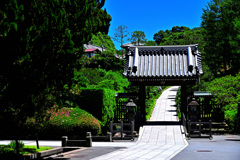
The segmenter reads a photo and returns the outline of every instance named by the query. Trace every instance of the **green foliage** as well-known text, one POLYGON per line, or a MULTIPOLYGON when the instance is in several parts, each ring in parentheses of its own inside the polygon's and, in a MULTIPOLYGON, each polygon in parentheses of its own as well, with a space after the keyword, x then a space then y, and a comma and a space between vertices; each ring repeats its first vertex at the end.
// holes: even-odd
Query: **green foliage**
POLYGON ((74 81, 74 85, 70 87, 66 87, 70 91, 66 95, 65 102, 60 105, 71 107, 80 106, 80 108, 86 110, 92 114, 101 121, 103 126, 107 123, 108 120, 114 117, 113 111, 115 107, 115 96, 116 92, 124 92, 125 88, 129 87, 129 84, 126 79, 122 76, 121 72, 107 71, 100 69, 84 68, 78 71, 75 71, 74 81), (82 83, 77 83, 78 81, 82 81, 83 78, 85 82, 83 87, 82 83))
POLYGON ((217 78, 208 84, 207 89, 216 95, 214 97, 215 103, 223 106, 223 108, 222 108, 225 113, 225 119, 231 124, 233 124, 237 119, 237 112, 238 104, 240 104, 240 73, 239 73, 235 76, 231 76, 231 75, 220 78, 217 78))
POLYGON ((154 41, 147 41, 145 45, 146 46, 156 46, 156 42, 154 41))
POLYGON ((105 88, 113 90, 117 92, 123 92, 126 87, 128 87, 129 83, 128 83, 126 78, 123 77, 121 71, 107 71, 103 69, 91 68, 84 68, 80 70, 75 72, 74 80, 74 84, 73 87, 77 88, 80 90, 81 87, 88 88, 105 88), (82 81, 83 78, 85 86, 81 83, 78 86, 77 82, 82 81))
POLYGON ((115 29, 114 38, 113 36, 114 41, 116 41, 120 43, 121 45, 122 46, 125 42, 125 40, 124 40, 128 35, 129 34, 127 30, 127 27, 122 25, 119 25, 121 26, 117 26, 119 27, 115 29))
POLYGON ((171 30, 167 30, 165 31, 161 30, 157 33, 155 33, 153 38, 158 45, 181 45, 198 44, 201 48, 202 42, 201 28, 193 28, 192 30, 187 27, 182 26, 180 27, 176 26, 171 28, 173 29, 171 30))
MULTIPOLYGON (((9 145, 10 147, 11 148, 16 151, 17 149, 17 145, 16 141, 11 141, 9 145)), ((24 145, 24 143, 18 140, 18 149, 20 152, 23 151, 24 145)))
MULTIPOLYGON (((101 130, 100 122, 89 113, 79 108, 68 108, 62 107, 64 108, 57 109, 57 105, 47 111, 47 116, 50 116, 49 121, 47 117, 46 117, 40 129, 37 129, 39 133, 40 136, 45 138, 52 139, 61 139, 61 136, 66 135, 71 137, 72 136, 78 136, 82 137, 86 136, 86 132, 90 132, 94 135, 96 135, 100 134, 101 130)), ((32 118, 30 118, 25 125, 27 126, 29 131, 33 133, 36 132, 36 123, 37 123, 36 119, 32 118)))
POLYGON ((131 36, 132 37, 128 39, 134 44, 138 46, 142 43, 146 43, 147 39, 144 37, 146 37, 144 32, 142 31, 134 31, 131 36))
POLYGON ((49 107, 53 105, 54 101, 61 102, 65 91, 63 86, 66 84, 71 87, 71 80, 73 76, 73 69, 78 67, 78 60, 83 52, 83 44, 89 41, 94 33, 97 33, 102 26, 107 25, 109 19, 102 15, 107 15, 106 11, 103 12, 100 8, 104 6, 104 0, 91 1, 85 0, 78 0, 74 1, 66 0, 53 0, 48 2, 39 0, 31 0, 21 1, 14 0, 10 1, 2 1, 0 7, 0 13, 1 17, 0 24, 0 96, 1 94, 0 102, 1 106, 0 111, 0 117, 1 121, 0 125, 6 127, 5 131, 7 132, 9 128, 18 130, 17 126, 25 121, 28 116, 37 116, 40 121, 44 116, 45 110, 49 107), (7 125, 1 123, 9 122, 7 125))
POLYGON ((102 88, 103 89, 98 89, 92 88, 94 89, 81 89, 80 97, 79 102, 79 107, 87 111, 100 120, 102 125, 105 126, 109 120, 113 119, 114 117, 114 112, 116 104, 115 100, 115 96, 116 92, 113 90, 102 88))
POLYGON ((81 79, 79 78, 84 77, 87 79, 88 79, 88 82, 90 82, 86 84, 93 85, 98 85, 98 83, 102 81, 102 78, 106 75, 106 71, 102 69, 92 68, 82 68, 79 72, 83 75, 77 79, 81 79))
POLYGON ((240 102, 240 100, 238 96, 240 93, 240 73, 236 76, 231 76, 231 75, 220 78, 217 78, 213 80, 213 81, 209 83, 208 88, 209 90, 215 94, 216 94, 217 100, 216 102, 219 104, 228 105, 226 104, 236 103, 240 102))
POLYGON ((218 72, 222 75, 231 74, 235 74, 239 72, 239 66, 240 52, 239 47, 240 43, 239 39, 240 31, 239 33, 240 11, 240 0, 227 0, 223 1, 217 0, 211 0, 208 5, 203 11, 202 19, 202 23, 204 44, 204 50, 203 59, 209 67, 216 77, 218 72))
POLYGON ((102 46, 108 50, 113 54, 116 52, 115 46, 112 40, 111 40, 110 36, 107 35, 100 32, 96 33, 98 34, 92 36, 91 42, 95 45, 102 46))
POLYGON ((100 25, 99 30, 99 31, 107 35, 109 31, 110 23, 112 20, 112 19, 111 15, 108 14, 106 10, 106 7, 103 11, 103 9, 99 10, 98 16, 97 14, 95 18, 98 22, 99 27, 100 25))
MULTIPOLYGON (((8 145, 0 145, 0 158, 5 160, 9 159, 13 159, 18 157, 15 157, 15 153, 14 149, 15 151, 14 146, 12 146, 14 142, 12 142, 8 145)), ((32 146, 24 145, 19 154, 22 155, 30 154, 31 153, 35 153, 47 150, 52 149, 52 147, 47 147, 41 146, 38 150, 36 146, 32 146)), ((22 141, 21 144, 23 144, 22 141)))
POLYGON ((164 30, 166 31, 161 30, 159 31, 157 32, 159 33, 155 33, 153 37, 153 38, 158 46, 160 43, 162 43, 162 42, 165 37, 169 37, 171 33, 171 31, 169 30, 164 30))
POLYGON ((197 90, 202 91, 206 91, 207 89, 207 87, 210 81, 211 82, 213 79, 214 81, 214 76, 210 70, 208 66, 203 64, 202 67, 204 68, 202 68, 204 72, 204 73, 201 77, 200 83, 197 85, 193 87, 194 92, 195 91, 197 90))
POLYGON ((96 87, 99 88, 107 88, 113 90, 117 92, 124 92, 125 88, 127 88, 129 84, 129 83, 126 82, 126 78, 123 78, 123 77, 120 72, 118 72, 108 71, 104 77, 103 78, 104 80, 99 83, 96 87))
POLYGON ((86 86, 90 83, 88 78, 85 77, 83 72, 79 72, 76 70, 75 69, 74 76, 72 79, 72 86, 77 87, 88 87, 86 86))
POLYGON ((111 51, 109 50, 107 50, 101 53, 102 54, 97 54, 89 59, 89 64, 85 66, 91 68, 99 68, 107 70, 113 70, 118 71, 122 69, 123 60, 119 58, 116 58, 117 55, 111 51))
MULTIPOLYGON (((129 84, 126 79, 122 76, 121 72, 107 71, 100 69, 94 68, 96 69, 88 68, 84 68, 76 72, 74 79, 76 82, 74 86, 73 84, 71 91, 73 95, 74 98, 72 99, 71 106, 77 105, 82 109, 86 110, 87 111, 100 120, 102 125, 106 125, 108 121, 114 118, 114 114, 113 112, 115 108, 116 104, 115 103, 115 96, 116 92, 124 92, 125 88, 126 88, 130 85, 129 84), (79 81, 81 81, 81 79, 87 79, 86 84, 85 82, 86 87, 83 88, 83 86, 76 83, 79 81)), ((70 100, 70 98, 67 99, 70 100)))

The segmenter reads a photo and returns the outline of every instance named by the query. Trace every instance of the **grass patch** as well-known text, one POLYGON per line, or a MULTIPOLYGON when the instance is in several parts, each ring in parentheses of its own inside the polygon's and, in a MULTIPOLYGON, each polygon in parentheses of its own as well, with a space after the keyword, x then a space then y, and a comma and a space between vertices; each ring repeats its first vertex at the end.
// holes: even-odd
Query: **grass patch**
MULTIPOLYGON (((45 147, 43 146, 38 149, 37 148, 36 146, 29 146, 28 145, 24 146, 21 150, 20 148, 20 155, 25 155, 33 153, 35 153, 43 151, 52 149, 52 147, 45 147)), ((0 154, 1 156, 8 155, 15 155, 16 153, 15 149, 13 148, 9 145, 0 145, 0 154)))

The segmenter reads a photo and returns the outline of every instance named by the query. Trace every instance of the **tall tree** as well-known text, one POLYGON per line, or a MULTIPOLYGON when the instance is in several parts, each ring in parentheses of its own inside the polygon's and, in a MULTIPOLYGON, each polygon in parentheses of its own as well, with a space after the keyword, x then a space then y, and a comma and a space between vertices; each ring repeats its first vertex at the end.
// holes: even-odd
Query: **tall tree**
POLYGON ((98 15, 97 16, 99 17, 95 17, 95 19, 99 19, 100 21, 99 20, 99 24, 100 28, 99 26, 99 31, 107 35, 109 31, 110 23, 112 20, 112 19, 111 15, 108 14, 106 10, 106 7, 103 11, 103 9, 100 10, 98 15))
POLYGON ((134 31, 131 36, 132 37, 128 39, 133 43, 138 46, 142 43, 143 44, 145 44, 147 40, 145 37, 146 37, 144 32, 142 31, 134 31))
POLYGON ((17 126, 25 121, 27 117, 36 115, 40 119, 43 112, 56 101, 60 101, 64 91, 63 86, 70 83, 73 76, 73 69, 78 65, 77 60, 83 52, 83 44, 90 40, 92 33, 96 33, 103 24, 104 20, 97 18, 104 4, 105 0, 78 0, 74 1, 68 0, 53 0, 49 1, 41 0, 31 0, 21 1, 13 0, 9 1, 5 0, 1 2, 0 9, 1 20, 0 21, 0 112, 0 122, 7 121, 9 125, 0 124, 9 133, 17 134, 15 131, 17 126))
POLYGON ((239 12, 240 2, 237 0, 224 0, 226 1, 218 0, 213 0, 209 2, 207 8, 203 10, 202 21, 203 34, 204 44, 204 51, 203 58, 209 67, 212 72, 216 73, 218 72, 222 74, 237 73, 240 67, 239 66, 240 51, 239 46, 239 32, 240 16, 239 12))
POLYGON ((239 72, 240 72, 240 68, 239 64, 240 60, 240 1, 238 0, 225 0, 222 5, 223 5, 221 9, 223 13, 223 22, 225 25, 226 30, 227 32, 226 36, 229 37, 230 52, 231 56, 230 57, 230 73, 235 74, 239 72))
POLYGON ((158 46, 161 42, 162 44, 163 39, 166 37, 170 36, 170 31, 168 30, 165 31, 162 30, 158 31, 158 32, 154 34, 153 38, 157 44, 158 46))
POLYGON ((125 39, 128 35, 129 34, 127 30, 127 26, 121 25, 119 26, 117 26, 119 27, 115 29, 114 38, 113 36, 114 41, 116 41, 120 43, 122 47, 123 43, 125 43, 125 39))
POLYGON ((125 44, 125 38, 127 38, 128 34, 129 34, 127 30, 127 27, 122 25, 119 25, 121 26, 117 26, 119 27, 115 29, 114 38, 113 36, 114 41, 116 41, 120 43, 121 44, 121 48, 122 56, 123 58, 123 51, 122 46, 124 42, 125 44))

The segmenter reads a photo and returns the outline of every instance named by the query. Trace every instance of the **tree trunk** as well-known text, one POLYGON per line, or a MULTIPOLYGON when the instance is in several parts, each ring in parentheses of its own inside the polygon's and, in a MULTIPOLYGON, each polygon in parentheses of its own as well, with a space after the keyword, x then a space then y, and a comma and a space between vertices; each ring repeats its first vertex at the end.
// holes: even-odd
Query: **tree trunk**
POLYGON ((140 105, 141 119, 141 125, 143 125, 146 121, 146 110, 145 105, 146 93, 145 86, 139 86, 139 99, 140 105))
POLYGON ((16 154, 19 155, 20 154, 19 151, 19 143, 18 139, 14 140, 16 141, 16 154))

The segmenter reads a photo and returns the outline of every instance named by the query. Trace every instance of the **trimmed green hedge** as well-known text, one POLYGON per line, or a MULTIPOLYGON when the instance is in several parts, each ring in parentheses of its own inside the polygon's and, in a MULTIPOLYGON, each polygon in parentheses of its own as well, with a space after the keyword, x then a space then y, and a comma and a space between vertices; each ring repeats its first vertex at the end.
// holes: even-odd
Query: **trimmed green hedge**
POLYGON ((82 89, 80 94, 80 98, 78 104, 80 108, 87 111, 97 118, 97 119, 101 121, 103 126, 106 125, 109 120, 114 118, 114 110, 116 105, 115 98, 115 91, 108 89, 98 89, 92 88, 94 89, 82 89))

